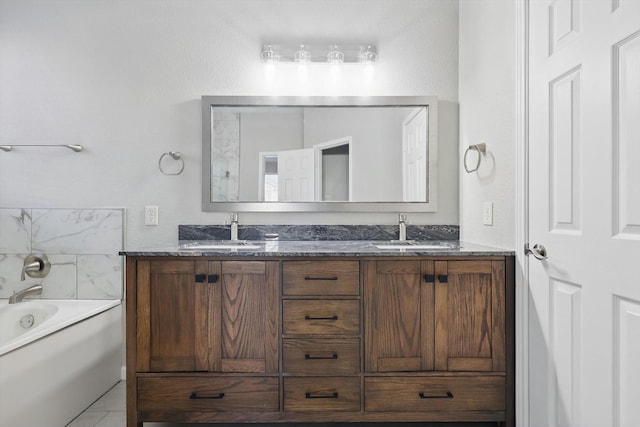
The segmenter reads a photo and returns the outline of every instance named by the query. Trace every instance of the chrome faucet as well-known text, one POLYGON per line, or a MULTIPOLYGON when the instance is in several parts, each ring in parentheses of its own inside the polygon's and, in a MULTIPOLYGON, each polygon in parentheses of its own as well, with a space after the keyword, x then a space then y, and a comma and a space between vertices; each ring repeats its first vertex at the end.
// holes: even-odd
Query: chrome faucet
POLYGON ((407 237, 406 234, 406 227, 407 215, 400 212, 399 217, 399 224, 398 222, 399 228, 399 236, 398 240, 403 241, 405 241, 407 237))
POLYGON ((239 216, 236 212, 231 214, 230 223, 230 240, 235 241, 239 240, 238 239, 238 228, 239 216))
POLYGON ((23 299, 28 296, 41 295, 43 289, 42 285, 38 284, 39 285, 34 285, 28 288, 18 292, 14 291, 13 295, 11 295, 9 299, 8 304, 12 304, 22 302, 23 299))
POLYGON ((45 255, 37 256, 30 254, 24 261, 22 270, 21 275, 21 281, 24 281, 26 279, 26 275, 33 278, 42 278, 46 276, 49 272, 51 267, 50 263, 48 259, 45 255))

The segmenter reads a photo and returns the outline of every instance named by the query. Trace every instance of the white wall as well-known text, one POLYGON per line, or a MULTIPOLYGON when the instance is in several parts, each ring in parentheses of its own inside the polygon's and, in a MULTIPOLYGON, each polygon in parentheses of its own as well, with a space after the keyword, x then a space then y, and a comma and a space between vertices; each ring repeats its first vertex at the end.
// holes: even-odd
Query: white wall
POLYGON ((402 122, 410 108, 400 108, 392 110, 384 108, 349 109, 339 108, 308 109, 305 113, 304 141, 306 147, 310 148, 318 144, 346 137, 352 137, 351 149, 352 173, 354 180, 352 184, 352 200, 361 202, 374 201, 402 201, 402 122))
MULTIPOLYGON (((127 249, 176 242, 178 224, 222 223, 228 215, 201 213, 201 127, 200 96, 207 95, 434 95, 440 98, 440 197, 438 213, 410 214, 411 223, 457 224, 458 217, 457 111, 458 91, 458 1, 433 0, 112 0, 0 1, 0 144, 75 143, 85 145, 86 151, 76 154, 64 149, 18 149, 10 153, 0 152, 0 207, 127 207, 127 249), (378 46, 380 60, 371 79, 357 66, 343 67, 340 77, 332 77, 326 65, 313 63, 306 82, 298 76, 296 66, 281 64, 275 75, 270 76, 258 59, 263 41, 280 40, 293 42, 371 40, 378 46), (169 150, 183 152, 186 166, 182 176, 164 176, 157 170, 158 157, 169 150), (143 206, 159 205, 160 227, 143 226, 143 206)), ((394 223, 396 214, 277 214, 241 214, 241 223, 394 223)), ((503 167, 506 161, 499 159, 498 166, 503 167)), ((464 87, 473 82, 466 78, 464 87)))
POLYGON ((287 109, 280 108, 267 115, 257 112, 242 112, 240 116, 240 132, 241 136, 240 153, 240 168, 241 172, 240 187, 240 200, 247 201, 254 201, 259 200, 259 172, 260 152, 303 149, 303 114, 302 109, 295 108, 287 109))
MULTIPOLYGON (((460 126, 460 163, 467 146, 483 142, 487 143, 487 152, 478 171, 468 174, 460 164, 460 219, 461 239, 511 249, 515 248, 515 182, 516 90, 515 2, 511 0, 460 0, 459 74, 460 126), (492 226, 483 225, 483 202, 493 202, 494 217, 492 226)), ((474 157, 472 152, 469 156, 469 166, 475 166, 474 157)))

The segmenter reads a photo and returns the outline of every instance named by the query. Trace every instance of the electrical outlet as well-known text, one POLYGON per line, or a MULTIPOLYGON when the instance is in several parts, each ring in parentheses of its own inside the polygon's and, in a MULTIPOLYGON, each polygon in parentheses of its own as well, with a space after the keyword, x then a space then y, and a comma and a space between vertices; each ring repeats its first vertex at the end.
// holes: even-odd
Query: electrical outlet
POLYGON ((483 224, 488 226, 492 226, 493 224, 493 203, 491 202, 484 202, 483 205, 483 224))
POLYGON ((156 226, 159 224, 158 215, 158 206, 145 206, 145 212, 144 210, 145 215, 144 217, 145 225, 152 226, 156 226))

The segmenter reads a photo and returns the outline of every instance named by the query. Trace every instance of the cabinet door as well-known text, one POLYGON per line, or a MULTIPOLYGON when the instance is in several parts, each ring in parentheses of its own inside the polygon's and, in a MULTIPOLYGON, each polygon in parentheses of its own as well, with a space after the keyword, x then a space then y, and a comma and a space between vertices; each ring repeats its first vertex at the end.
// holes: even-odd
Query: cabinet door
POLYGON ((193 371, 205 371, 208 367, 207 330, 207 309, 208 299, 206 283, 197 281, 197 263, 193 261, 138 261, 137 280, 137 372, 193 371))
POLYGON ((365 333, 365 368, 367 372, 420 371, 432 370, 434 366, 434 281, 426 281, 425 276, 433 276, 435 264, 431 261, 384 261, 364 261, 364 311, 365 333))
POLYGON ((436 261, 435 266, 436 272, 435 297, 436 305, 435 370, 464 371, 505 371, 505 296, 504 261, 479 261, 436 261))
POLYGON ((218 277, 217 283, 213 283, 209 290, 210 308, 209 313, 211 352, 211 370, 218 372, 238 372, 271 373, 278 372, 278 331, 279 313, 278 286, 279 280, 278 261, 212 261, 207 264, 209 277, 218 277))

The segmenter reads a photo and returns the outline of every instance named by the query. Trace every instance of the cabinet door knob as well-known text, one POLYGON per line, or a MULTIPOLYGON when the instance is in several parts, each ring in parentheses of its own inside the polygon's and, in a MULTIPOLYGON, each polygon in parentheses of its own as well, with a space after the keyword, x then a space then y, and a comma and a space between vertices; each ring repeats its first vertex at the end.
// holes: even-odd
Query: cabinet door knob
POLYGON ((431 283, 435 282, 435 275, 431 274, 427 274, 423 276, 426 283, 431 283))
POLYGON ((442 283, 447 283, 448 281, 448 275, 439 275, 438 277, 438 281, 442 283))
POLYGON ((419 393, 419 395, 420 399, 445 399, 452 398, 454 397, 452 393, 447 391, 445 395, 427 395, 423 392, 419 393))
POLYGON ((219 276, 217 275, 208 275, 207 279, 208 283, 217 283, 219 276))
POLYGON ((195 275, 195 282, 199 283, 203 283, 205 280, 206 275, 202 274, 199 274, 195 275))

